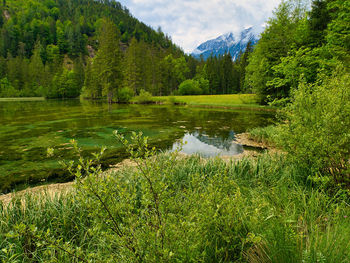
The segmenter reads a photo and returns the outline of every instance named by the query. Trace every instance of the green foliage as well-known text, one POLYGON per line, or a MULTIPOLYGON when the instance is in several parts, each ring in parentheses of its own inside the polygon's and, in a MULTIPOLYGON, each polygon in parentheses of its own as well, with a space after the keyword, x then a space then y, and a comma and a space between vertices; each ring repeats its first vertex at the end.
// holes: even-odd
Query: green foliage
POLYGON ((274 16, 269 22, 250 58, 247 70, 246 84, 248 88, 260 95, 262 102, 267 103, 290 97, 292 89, 297 89, 302 80, 307 83, 317 83, 320 74, 331 75, 340 61, 345 67, 349 67, 349 55, 350 47, 348 46, 350 33, 349 1, 340 1, 314 0, 312 3, 312 8, 310 12, 305 11, 304 3, 299 1, 290 0, 282 2, 274 14, 274 16))
POLYGON ((162 81, 163 79, 162 88, 162 93, 159 95, 166 95, 173 94, 176 89, 178 88, 179 84, 183 82, 186 78, 185 79, 186 72, 187 74, 189 70, 188 68, 184 57, 175 58, 170 54, 163 59, 160 65, 162 70, 162 81))
POLYGON ((0 80, 0 97, 6 97, 4 98, 14 97, 18 97, 20 95, 18 91, 12 86, 6 77, 0 80))
POLYGON ((121 103, 129 103, 132 98, 134 95, 134 94, 133 90, 127 87, 125 87, 121 88, 118 92, 117 96, 118 98, 118 102, 121 103))
POLYGON ((93 251, 103 249, 103 245, 99 243, 98 235, 94 237, 88 229, 92 226, 93 220, 83 206, 77 202, 73 193, 50 196, 49 194, 43 194, 37 195, 29 194, 13 199, 9 205, 0 204, 0 258, 1 262, 29 262, 33 261, 40 262, 83 262, 83 260, 78 260, 80 255, 83 259, 88 253, 88 257, 92 257, 93 251), (85 255, 81 252, 85 251, 85 255))
MULTIPOLYGON (((283 1, 277 9, 275 10, 273 18, 268 21, 266 30, 261 34, 261 38, 258 43, 249 59, 249 64, 247 67, 247 71, 246 84, 247 88, 260 95, 262 102, 267 103, 266 97, 270 94, 270 99, 280 99, 289 96, 290 87, 289 83, 283 83, 283 76, 274 73, 273 68, 281 63, 281 58, 287 57, 297 38, 297 36, 300 32, 299 25, 304 23, 303 16, 305 13, 305 8, 301 2, 296 0, 290 0, 288 1, 283 1), (281 77, 282 81, 275 80, 273 79, 279 77, 281 77)), ((299 76, 293 76, 293 80, 298 81, 299 76)), ((303 35, 305 33, 301 31, 303 35)))
POLYGON ((208 95, 209 93, 210 87, 209 80, 206 79, 201 77, 196 79, 199 85, 199 87, 202 91, 203 96, 204 95, 208 95))
POLYGON ((320 46, 325 43, 326 30, 329 22, 331 21, 331 18, 330 13, 327 7, 328 0, 316 0, 312 2, 312 7, 310 13, 310 17, 308 21, 309 37, 308 42, 313 46, 320 46))
MULTIPOLYGON (((98 163, 102 156, 103 150, 91 159, 81 159, 70 164, 70 171, 76 175, 75 191, 53 197, 41 194, 26 196, 23 203, 19 198, 13 200, 9 206, 0 205, 0 258, 5 262, 27 261, 48 262, 274 262, 278 263, 297 262, 348 262, 350 250, 349 208, 346 197, 337 192, 330 196, 305 184, 306 171, 283 156, 260 155, 256 160, 248 159, 232 162, 217 159, 203 160, 197 156, 181 157, 176 152, 157 155, 155 148, 150 148, 146 138, 134 133, 130 142, 117 133, 117 138, 126 146, 136 166, 103 173, 98 163)), ((77 143, 73 142, 76 151, 80 153, 77 143)))
POLYGON ((245 77, 243 71, 245 71, 245 58, 248 57, 251 51, 250 46, 249 42, 245 55, 241 55, 234 61, 229 53, 223 55, 218 57, 209 57, 202 69, 202 72, 199 72, 199 78, 203 78, 209 80, 209 85, 208 94, 227 94, 238 93, 243 91, 243 85, 245 77))
POLYGON ((119 48, 119 41, 120 33, 118 29, 111 21, 107 20, 103 20, 101 23, 99 38, 99 42, 100 46, 93 63, 97 64, 95 68, 95 73, 97 77, 101 83, 102 89, 102 94, 108 98, 108 102, 112 102, 113 97, 118 96, 118 91, 121 86, 122 81, 121 58, 121 52, 119 48))
POLYGON ((137 96, 135 97, 135 101, 140 104, 146 104, 153 103, 153 99, 152 94, 142 89, 140 92, 139 96, 137 96))
POLYGON ((275 146, 279 143, 280 139, 279 136, 280 132, 279 131, 280 127, 279 126, 269 125, 271 126, 264 127, 260 127, 252 129, 248 131, 249 137, 251 139, 257 142, 262 143, 269 146, 275 146))
POLYGON ((200 87, 200 85, 198 81, 194 80, 186 80, 180 84, 179 89, 178 91, 180 95, 201 95, 203 94, 203 90, 200 87))
POLYGON ((287 123, 281 126, 283 130, 281 136, 285 148, 297 162, 306 167, 310 167, 312 171, 320 176, 329 174, 334 177, 331 183, 344 183, 349 184, 349 176, 350 136, 349 132, 350 122, 350 79, 346 71, 338 69, 334 76, 328 78, 324 76, 323 83, 311 84, 301 84, 298 89, 293 92, 293 102, 285 109, 287 123))
POLYGON ((186 104, 186 103, 180 100, 174 96, 169 96, 168 99, 169 103, 173 105, 186 104))
POLYGON ((47 95, 48 98, 75 98, 79 96, 80 94, 80 89, 79 85, 77 81, 76 74, 74 71, 66 70, 68 69, 63 69, 63 71, 58 73, 54 76, 53 81, 47 95))
POLYGON ((160 30, 156 31, 135 19, 120 3, 113 1, 105 1, 83 0, 78 1, 62 0, 58 1, 20 0, 8 0, 6 10, 1 10, 1 16, 0 27, 2 34, 0 41, 0 79, 7 77, 19 96, 45 96, 61 98, 62 94, 52 90, 56 81, 60 76, 63 68, 74 71, 79 91, 83 90, 82 97, 91 99, 106 97, 111 101, 118 101, 119 90, 123 85, 132 88, 135 94, 139 94, 140 90, 144 89, 153 94, 160 94, 169 95, 188 74, 187 63, 183 51, 171 42, 170 38, 160 30), (168 83, 170 77, 162 74, 161 67, 164 58, 170 55, 174 58, 170 66, 173 70, 175 85, 169 89, 164 83, 168 83), (85 75, 85 70, 90 72, 85 75))
POLYGON ((333 56, 342 61, 348 66, 350 65, 350 21, 350 0, 337 0, 333 1, 330 1, 327 8, 331 11, 330 14, 333 20, 329 23, 326 37, 328 46, 331 48, 333 56))

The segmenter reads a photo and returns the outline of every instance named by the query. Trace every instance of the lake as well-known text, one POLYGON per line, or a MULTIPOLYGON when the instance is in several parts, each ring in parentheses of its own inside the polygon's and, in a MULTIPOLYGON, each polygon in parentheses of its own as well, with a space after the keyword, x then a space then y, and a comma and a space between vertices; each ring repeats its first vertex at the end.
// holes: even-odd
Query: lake
POLYGON ((151 144, 162 150, 174 150, 180 140, 188 142, 183 148, 184 153, 195 153, 199 151, 205 156, 214 156, 218 154, 236 154, 244 151, 243 147, 234 142, 235 134, 243 132, 250 128, 269 125, 275 121, 274 114, 270 112, 249 110, 216 109, 181 106, 139 105, 110 105, 102 102, 71 100, 59 101, 50 100, 46 101, 0 101, 0 191, 5 192, 20 184, 35 184, 48 181, 62 182, 71 179, 59 164, 57 160, 74 160, 74 154, 68 142, 72 139, 76 139, 86 155, 98 150, 103 146, 109 147, 103 161, 105 167, 128 157, 114 137, 112 132, 116 130, 128 137, 132 131, 141 131, 150 138, 151 144), (47 158, 47 147, 53 147, 55 151, 55 157, 47 158))

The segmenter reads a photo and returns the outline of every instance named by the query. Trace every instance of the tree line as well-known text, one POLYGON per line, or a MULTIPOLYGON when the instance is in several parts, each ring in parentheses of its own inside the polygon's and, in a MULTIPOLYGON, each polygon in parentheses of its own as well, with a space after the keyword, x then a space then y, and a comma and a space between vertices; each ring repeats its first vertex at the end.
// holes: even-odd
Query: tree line
POLYGON ((88 98, 108 97, 110 101, 124 101, 144 90, 154 95, 187 94, 222 94, 243 92, 244 71, 249 51, 243 54, 234 62, 229 54, 219 57, 213 57, 206 61, 199 61, 186 54, 171 41, 170 37, 164 34, 160 28, 156 31, 132 17, 128 10, 115 1, 71 0, 47 0, 43 1, 33 0, 6 0, 1 7, 0 24, 1 29, 0 50, 0 97, 15 97, 44 96, 50 98, 69 98, 81 96, 88 98), (192 85, 186 92, 182 92, 179 87, 185 80, 192 85), (198 86, 197 90, 193 92, 193 88, 198 86))
POLYGON ((310 10, 308 0, 284 0, 268 21, 267 26, 256 46, 248 45, 246 50, 233 61, 229 53, 217 57, 213 55, 206 60, 197 60, 186 54, 178 47, 159 29, 155 31, 131 16, 128 10, 115 1, 71 0, 28 0, 7 0, 1 5, 0 26, 1 33, 0 46, 0 97, 31 96, 44 96, 50 98, 68 98, 81 96, 94 99, 104 97, 112 101, 126 101, 132 96, 137 95, 143 90, 158 96, 169 95, 251 93, 259 94, 262 103, 282 104, 288 101, 292 91, 296 89, 302 80, 308 83, 315 83, 322 74, 330 75, 341 62, 347 68, 349 64, 349 12, 348 1, 334 0, 313 0, 310 10))
MULTIPOLYGON (((89 66, 101 46, 100 39, 103 38, 102 30, 110 23, 116 26, 118 32, 114 37, 115 48, 122 51, 123 58, 130 46, 133 54, 136 42, 147 53, 140 55, 159 61, 166 56, 171 55, 176 58, 184 56, 183 51, 172 42, 169 36, 165 35, 160 28, 156 31, 132 17, 128 10, 115 1, 74 0, 47 0, 43 1, 35 0, 8 0, 1 3, 0 10, 0 96, 4 97, 25 96, 45 96, 51 98, 63 98, 79 96, 86 81, 85 71, 89 71, 89 66)), ((116 75, 115 79, 121 77, 116 75)))
POLYGON ((309 9, 309 1, 295 0, 285 0, 275 11, 273 17, 269 19, 267 26, 253 52, 250 57, 246 72, 245 90, 259 94, 263 103, 269 103, 282 105, 289 101, 290 96, 298 88, 301 83, 311 84, 319 81, 323 75, 331 76, 338 66, 343 66, 348 73, 350 56, 350 6, 348 0, 313 0, 309 9))

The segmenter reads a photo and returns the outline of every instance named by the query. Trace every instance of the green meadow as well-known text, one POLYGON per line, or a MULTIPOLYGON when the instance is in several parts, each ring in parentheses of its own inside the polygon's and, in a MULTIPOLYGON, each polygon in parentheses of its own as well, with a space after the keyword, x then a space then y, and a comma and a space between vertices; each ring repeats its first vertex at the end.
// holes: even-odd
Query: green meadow
POLYGON ((165 103, 176 103, 189 105, 200 106, 220 107, 249 108, 264 108, 264 106, 259 105, 259 100, 257 95, 253 94, 232 94, 228 95, 199 95, 177 96, 159 96, 153 97, 153 100, 165 103))

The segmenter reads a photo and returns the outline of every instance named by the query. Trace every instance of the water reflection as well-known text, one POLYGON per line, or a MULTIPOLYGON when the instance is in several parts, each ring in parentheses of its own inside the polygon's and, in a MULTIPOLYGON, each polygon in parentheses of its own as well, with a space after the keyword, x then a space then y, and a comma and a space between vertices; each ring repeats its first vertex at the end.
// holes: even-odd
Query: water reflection
POLYGON ((91 153, 99 151, 102 146, 108 146, 103 162, 105 167, 127 157, 122 145, 118 143, 113 135, 113 131, 117 130, 129 140, 132 132, 142 131, 145 136, 149 137, 149 144, 159 149, 171 149, 175 141, 185 136, 184 140, 189 142, 183 149, 189 153, 198 152, 205 156, 232 154, 242 152, 242 147, 233 143, 234 135, 233 131, 240 133, 252 128, 264 126, 271 124, 275 121, 274 115, 268 112, 258 111, 222 109, 194 108, 185 106, 133 105, 110 105, 97 101, 61 100, 49 100, 45 101, 36 101, 0 102, 0 191, 11 190, 13 185, 23 183, 33 184, 45 180, 56 180, 65 181, 70 174, 63 170, 58 160, 69 162, 76 157, 69 144, 71 139, 76 139, 83 152, 84 156, 91 158, 91 153), (55 148, 55 156, 48 158, 46 153, 48 148, 55 148))
POLYGON ((179 141, 173 144, 172 151, 174 151, 180 147, 182 143, 183 144, 181 152, 187 154, 199 154, 204 157, 225 156, 230 156, 239 154, 243 152, 243 146, 234 142, 235 138, 235 133, 232 131, 230 131, 229 136, 224 138, 216 136, 211 137, 205 133, 193 132, 195 133, 186 133, 183 138, 179 141))

